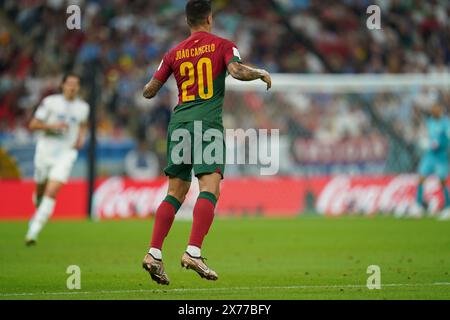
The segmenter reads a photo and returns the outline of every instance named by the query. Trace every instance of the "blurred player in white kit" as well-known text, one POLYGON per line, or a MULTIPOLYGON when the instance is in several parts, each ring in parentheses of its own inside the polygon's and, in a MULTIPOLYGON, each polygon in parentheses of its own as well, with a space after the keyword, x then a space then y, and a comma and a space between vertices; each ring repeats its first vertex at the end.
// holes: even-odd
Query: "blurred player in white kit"
POLYGON ((86 134, 89 111, 89 105, 78 97, 80 89, 80 78, 73 74, 66 74, 62 82, 62 93, 49 96, 43 99, 29 125, 29 129, 41 131, 37 144, 34 161, 35 170, 34 177, 36 184, 34 199, 36 210, 29 224, 28 231, 25 238, 26 246, 35 244, 40 232, 54 211, 56 197, 60 189, 69 177, 79 149, 83 146, 86 134))

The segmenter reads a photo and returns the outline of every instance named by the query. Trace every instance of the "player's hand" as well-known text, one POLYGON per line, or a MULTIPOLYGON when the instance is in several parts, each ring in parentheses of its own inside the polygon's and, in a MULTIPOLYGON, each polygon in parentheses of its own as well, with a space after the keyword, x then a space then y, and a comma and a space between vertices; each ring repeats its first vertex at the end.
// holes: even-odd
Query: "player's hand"
POLYGON ((267 90, 269 90, 271 88, 272 84, 271 76, 270 75, 266 70, 262 70, 262 74, 263 74, 261 78, 261 80, 267 84, 267 90))
POLYGON ((51 134, 55 134, 57 135, 61 134, 69 128, 69 126, 65 123, 61 122, 59 123, 53 124, 49 124, 46 131, 51 134))

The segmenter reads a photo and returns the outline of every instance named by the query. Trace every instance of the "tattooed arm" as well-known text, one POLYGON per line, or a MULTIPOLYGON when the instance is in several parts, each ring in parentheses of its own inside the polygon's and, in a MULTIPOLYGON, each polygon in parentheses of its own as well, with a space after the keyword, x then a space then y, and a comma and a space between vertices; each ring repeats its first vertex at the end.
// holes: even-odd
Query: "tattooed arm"
POLYGON ((143 91, 143 96, 147 99, 151 99, 156 96, 156 95, 159 91, 163 85, 160 81, 153 78, 153 79, 146 84, 143 91))
POLYGON ((266 71, 262 69, 256 69, 237 62, 233 62, 228 65, 228 71, 232 77, 238 80, 245 81, 250 81, 260 79, 267 84, 267 90, 271 89, 271 79, 270 74, 266 71))

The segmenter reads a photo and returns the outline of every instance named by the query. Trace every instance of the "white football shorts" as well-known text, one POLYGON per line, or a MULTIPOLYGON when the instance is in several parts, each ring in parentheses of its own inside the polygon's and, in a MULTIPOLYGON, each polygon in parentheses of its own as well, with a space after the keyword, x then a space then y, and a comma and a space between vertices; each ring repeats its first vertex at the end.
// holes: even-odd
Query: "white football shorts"
POLYGON ((76 160, 78 154, 77 150, 73 149, 68 149, 62 150, 59 153, 50 155, 42 152, 36 152, 34 162, 35 167, 34 174, 34 178, 35 182, 39 184, 43 183, 47 180, 51 180, 66 183, 70 177, 71 171, 76 160))

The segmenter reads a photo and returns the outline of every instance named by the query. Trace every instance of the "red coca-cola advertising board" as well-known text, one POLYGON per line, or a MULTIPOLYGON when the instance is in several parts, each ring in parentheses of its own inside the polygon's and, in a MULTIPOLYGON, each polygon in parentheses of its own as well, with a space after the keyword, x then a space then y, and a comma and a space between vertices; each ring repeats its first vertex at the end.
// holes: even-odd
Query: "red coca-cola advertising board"
MULTIPOLYGON (((35 187, 34 182, 30 180, 0 180, 0 220, 20 220, 29 219, 34 212, 33 195, 35 187)), ((61 190, 58 196, 54 213, 51 219, 82 219, 86 217, 86 205, 88 193, 87 184, 81 180, 74 180, 65 185, 61 190)))
MULTIPOLYGON (((227 178, 222 183, 221 197, 217 206, 217 216, 296 216, 305 212, 314 212, 324 215, 336 216, 355 213, 370 215, 380 212, 400 215, 413 210, 418 179, 417 175, 401 175, 397 176, 356 177, 344 176, 306 178, 302 177, 238 178, 227 178)), ((97 181, 93 205, 94 217, 101 220, 107 219, 147 218, 153 215, 160 202, 164 199, 167 189, 167 182, 164 177, 149 181, 135 181, 119 177, 112 178, 97 181)), ((32 199, 34 185, 32 181, 0 180, 0 220, 29 219, 34 211, 32 199)), ((66 184, 59 194, 53 219, 82 219, 86 217, 87 183, 77 179, 66 184)), ((443 197, 438 179, 430 178, 425 182, 425 198, 434 213, 443 206, 443 197)), ((194 179, 190 192, 177 215, 177 219, 191 219, 192 211, 198 192, 198 186, 194 179)))
MULTIPOLYGON (((274 216, 281 215, 292 216, 300 213, 303 206, 304 185, 299 179, 277 178, 247 178, 227 179, 222 182, 221 198, 217 206, 217 213, 223 215, 261 215, 274 216)), ((155 212, 159 204, 165 197, 167 190, 167 182, 165 178, 146 182, 140 182, 119 178, 111 178, 100 183, 94 197, 94 215, 100 219, 111 218, 145 217, 155 212)), ((177 214, 178 218, 190 218, 198 193, 198 183, 194 180, 185 201, 177 214)))

